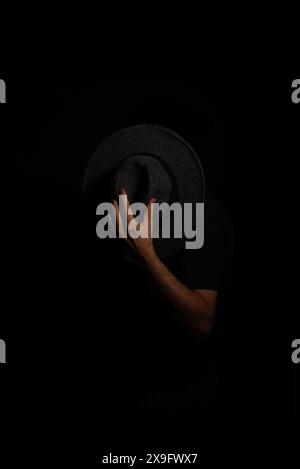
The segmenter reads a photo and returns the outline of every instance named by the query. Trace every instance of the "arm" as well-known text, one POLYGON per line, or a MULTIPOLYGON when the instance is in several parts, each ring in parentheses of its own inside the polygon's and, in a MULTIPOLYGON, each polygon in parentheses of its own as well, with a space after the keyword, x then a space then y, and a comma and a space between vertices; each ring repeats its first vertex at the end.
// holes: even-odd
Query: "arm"
POLYGON ((167 299, 173 306, 178 314, 179 319, 190 329, 198 335, 205 337, 209 335, 213 326, 217 292, 212 290, 192 290, 187 287, 172 274, 155 253, 153 246, 153 247, 143 251, 141 255, 147 270, 155 281, 167 299))
MULTIPOLYGON (((141 237, 134 239, 127 236, 126 240, 131 247, 140 257, 147 271, 152 277, 167 299, 173 306, 178 315, 178 319, 184 323, 187 327, 199 336, 204 337, 210 335, 214 320, 217 292, 212 290, 192 290, 188 288, 174 276, 159 258, 155 252, 151 235, 146 238, 141 237)), ((149 233, 151 233, 151 205, 156 199, 151 199, 148 204, 148 221, 149 233)), ((117 203, 114 201, 115 208, 117 213, 117 221, 119 218, 119 212, 117 203)), ((132 221, 132 216, 128 213, 128 222, 132 221)), ((124 191, 121 194, 126 195, 124 191)))

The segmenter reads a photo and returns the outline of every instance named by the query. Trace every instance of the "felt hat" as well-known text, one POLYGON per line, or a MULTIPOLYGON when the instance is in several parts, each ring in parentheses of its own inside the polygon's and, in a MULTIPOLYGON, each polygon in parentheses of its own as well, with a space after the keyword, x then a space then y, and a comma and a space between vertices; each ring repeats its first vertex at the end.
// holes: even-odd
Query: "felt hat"
MULTIPOLYGON (((150 198, 155 197, 158 203, 166 202, 170 204, 174 202, 185 203, 191 203, 204 202, 205 196, 205 178, 199 157, 189 143, 173 131, 166 128, 154 125, 138 125, 116 131, 107 137, 97 148, 89 161, 84 175, 83 188, 84 193, 98 184, 105 178, 109 178, 112 196, 117 199, 121 188, 125 189, 130 203, 137 202, 147 203, 150 198)), ((157 252, 162 258, 170 256, 174 254, 183 247, 184 238, 173 238, 167 239, 159 237, 153 241, 157 252)))

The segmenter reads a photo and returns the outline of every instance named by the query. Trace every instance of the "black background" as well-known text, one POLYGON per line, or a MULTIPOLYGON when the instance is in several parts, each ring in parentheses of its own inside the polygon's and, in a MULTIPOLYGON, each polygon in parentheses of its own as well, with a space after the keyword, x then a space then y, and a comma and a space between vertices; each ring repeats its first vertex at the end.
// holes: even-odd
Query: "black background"
POLYGON ((47 420, 52 408, 63 415, 66 402, 83 413, 86 405, 84 390, 95 371, 95 362, 87 362, 90 327, 95 324, 87 312, 99 308, 99 314, 110 314, 110 306, 100 285, 95 306, 83 293, 85 257, 89 251, 82 241, 80 222, 80 191, 84 169, 94 149, 108 133, 123 126, 146 120, 173 126, 196 147, 200 145, 206 151, 203 160, 208 185, 224 203, 234 224, 235 238, 234 280, 231 302, 222 325, 222 334, 218 350, 224 377, 222 390, 225 410, 217 444, 238 444, 253 448, 296 445, 296 400, 295 367, 291 363, 291 342, 299 332, 292 324, 293 309, 289 303, 291 285, 283 264, 292 241, 296 213, 292 206, 294 185, 292 166, 297 155, 300 107, 291 102, 291 82, 296 76, 283 80, 260 76, 236 77, 218 79, 170 80, 95 80, 88 82, 70 80, 58 83, 52 80, 34 79, 20 82, 4 76, 7 82, 7 106, 1 106, 2 143, 7 144, 4 159, 13 165, 2 173, 2 209, 5 214, 3 254, 6 258, 4 276, 4 307, 1 314, 1 336, 7 343, 7 365, 1 367, 1 396, 5 445, 30 447, 47 445, 47 430, 56 432, 47 420), (169 112, 173 105, 184 117, 180 123, 169 112))

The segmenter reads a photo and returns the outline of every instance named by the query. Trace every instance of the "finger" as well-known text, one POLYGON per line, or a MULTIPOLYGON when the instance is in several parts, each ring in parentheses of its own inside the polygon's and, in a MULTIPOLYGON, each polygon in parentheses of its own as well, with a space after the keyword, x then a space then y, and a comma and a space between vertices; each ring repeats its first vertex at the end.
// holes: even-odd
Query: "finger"
MULTIPOLYGON (((130 206, 127 194, 125 190, 126 189, 121 189, 120 193, 121 197, 120 198, 121 212, 121 216, 126 216, 127 220, 127 226, 134 217, 133 216, 132 210, 130 207, 130 206)), ((125 223, 125 218, 124 221, 125 223)))
POLYGON ((116 224, 118 230, 119 227, 119 208, 117 203, 115 199, 113 199, 113 204, 115 208, 116 218, 116 224))
POLYGON ((119 221, 121 225, 122 223, 123 232, 127 235, 123 237, 127 237, 128 233, 127 232, 127 227, 125 230, 125 226, 129 227, 128 226, 128 208, 127 210, 128 204, 128 200, 127 195, 124 189, 122 189, 120 193, 119 202, 119 221))
POLYGON ((154 204, 155 203, 157 199, 154 197, 152 197, 148 202, 147 206, 148 214, 148 232, 150 237, 152 238, 153 234, 153 208, 152 204, 154 204))
POLYGON ((130 222, 134 217, 131 207, 130 203, 129 202, 128 196, 125 190, 126 189, 122 189, 121 191, 121 195, 124 196, 124 200, 127 216, 127 220, 129 225, 130 222))
POLYGON ((129 201, 127 194, 124 188, 120 192, 121 196, 121 199, 120 204, 122 204, 121 216, 122 215, 127 217, 128 237, 131 238, 132 228, 134 233, 136 229, 136 224, 134 220, 134 215, 131 207, 129 201))
POLYGON ((125 238, 127 237, 127 233, 125 233, 124 225, 122 219, 121 215, 120 217, 120 212, 119 207, 116 200, 113 200, 114 208, 115 206, 116 216, 116 222, 118 231, 121 238, 125 238))
POLYGON ((125 240, 131 248, 131 249, 135 250, 135 247, 133 243, 129 237, 128 237, 126 232, 125 234, 125 229, 124 229, 122 220, 120 216, 119 206, 118 205, 116 201, 117 200, 113 200, 113 203, 115 207, 116 213, 116 218, 117 228, 119 231, 119 227, 120 225, 120 229, 119 233, 120 237, 125 239, 125 240))

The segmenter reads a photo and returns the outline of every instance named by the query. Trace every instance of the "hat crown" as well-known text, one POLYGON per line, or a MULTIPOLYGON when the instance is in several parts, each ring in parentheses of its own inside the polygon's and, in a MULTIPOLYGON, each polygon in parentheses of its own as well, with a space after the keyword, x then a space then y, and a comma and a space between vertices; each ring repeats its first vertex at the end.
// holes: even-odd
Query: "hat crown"
POLYGON ((165 202, 169 201, 172 188, 172 181, 167 171, 157 157, 149 155, 140 155, 136 154, 128 157, 119 165, 115 171, 113 179, 113 192, 116 199, 122 189, 125 189, 129 199, 130 203, 138 202, 147 203, 152 197, 156 198, 158 202, 165 202))

